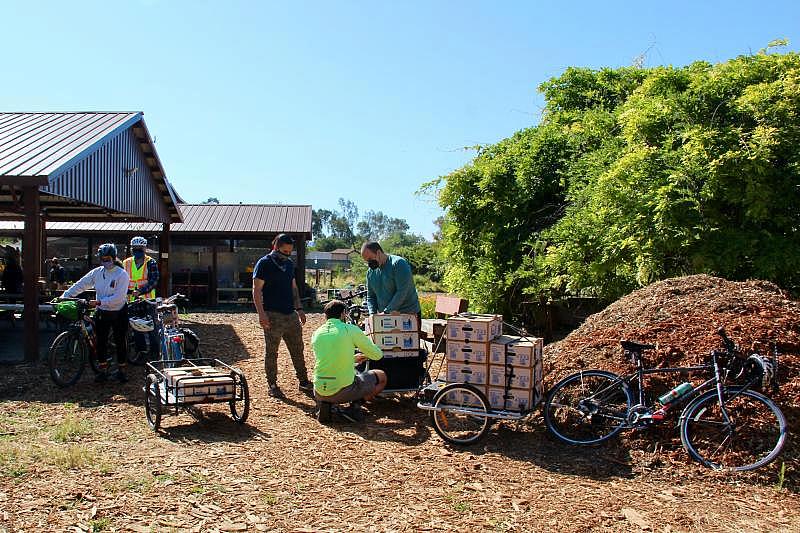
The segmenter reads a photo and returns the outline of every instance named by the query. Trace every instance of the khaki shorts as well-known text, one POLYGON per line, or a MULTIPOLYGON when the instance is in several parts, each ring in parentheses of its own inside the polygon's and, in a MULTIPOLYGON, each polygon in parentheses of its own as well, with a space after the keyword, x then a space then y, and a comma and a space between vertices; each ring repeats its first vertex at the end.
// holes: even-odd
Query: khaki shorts
POLYGON ((334 394, 329 396, 322 396, 315 391, 315 398, 320 401, 337 404, 342 403, 347 403, 360 400, 369 395, 373 392, 378 383, 378 377, 375 371, 367 371, 355 374, 353 383, 334 394))

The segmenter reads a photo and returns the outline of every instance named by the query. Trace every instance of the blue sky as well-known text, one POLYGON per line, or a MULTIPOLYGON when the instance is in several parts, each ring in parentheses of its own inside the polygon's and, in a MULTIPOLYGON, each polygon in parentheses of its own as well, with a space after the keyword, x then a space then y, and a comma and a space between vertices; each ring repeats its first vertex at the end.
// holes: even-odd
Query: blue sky
POLYGON ((763 48, 774 38, 790 38, 792 51, 800 44, 800 2, 616 2, 478 2, 464 1, 192 2, 145 0, 122 2, 14 2, 0 1, 0 111, 142 110, 170 180, 187 201, 198 202, 212 196, 229 203, 298 203, 334 209, 340 196, 352 200, 360 207, 407 219, 414 231, 430 238, 439 211, 432 200, 414 197, 420 184, 464 165, 474 155, 462 147, 494 142, 538 121, 543 102, 535 87, 571 66, 626 66, 647 50, 645 65, 682 65, 698 59, 716 62, 763 48))

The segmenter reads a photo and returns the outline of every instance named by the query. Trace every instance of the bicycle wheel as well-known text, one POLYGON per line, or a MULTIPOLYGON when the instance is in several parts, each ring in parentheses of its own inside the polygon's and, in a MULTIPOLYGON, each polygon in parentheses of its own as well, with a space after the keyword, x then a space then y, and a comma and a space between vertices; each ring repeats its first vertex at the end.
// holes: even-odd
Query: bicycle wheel
POLYGON ((594 445, 606 441, 621 431, 625 427, 627 413, 633 401, 632 393, 626 381, 613 373, 597 370, 589 370, 570 375, 559 382, 548 392, 544 407, 544 418, 547 429, 560 440, 571 445, 594 445))
POLYGON ((680 429, 682 443, 692 458, 711 468, 744 471, 756 469, 769 463, 779 455, 785 443, 787 432, 787 424, 783 413, 770 399, 755 391, 738 388, 726 388, 723 392, 724 401, 721 407, 716 390, 704 393, 688 405, 681 416, 680 429))
POLYGON ((148 424, 154 431, 157 431, 160 425, 162 410, 162 402, 160 386, 160 379, 156 375, 151 373, 146 376, 145 383, 145 398, 144 402, 145 408, 145 413, 148 424))
POLYGON ((240 424, 244 424, 248 416, 249 412, 250 400, 249 391, 246 379, 242 373, 235 382, 234 399, 229 402, 231 414, 233 419, 240 424), (241 410, 237 404, 237 398, 241 398, 242 403, 241 410))
POLYGON ((48 362, 51 378, 55 384, 62 388, 74 385, 80 378, 86 365, 87 347, 79 331, 64 331, 56 337, 49 350, 48 357, 48 362))
POLYGON ((446 441, 452 444, 464 445, 473 444, 482 438, 488 432, 491 421, 488 415, 489 409, 489 403, 484 393, 472 385, 468 384, 453 383, 446 386, 437 392, 432 401, 432 405, 437 409, 430 412, 432 424, 436 433, 446 441))
MULTIPOLYGON (((148 361, 149 351, 149 344, 145 344, 145 349, 141 351, 137 350, 137 349, 134 337, 134 333, 132 329, 128 329, 126 336, 127 348, 127 360, 131 365, 142 366, 148 361)), ((146 342, 150 340, 147 338, 146 342)))

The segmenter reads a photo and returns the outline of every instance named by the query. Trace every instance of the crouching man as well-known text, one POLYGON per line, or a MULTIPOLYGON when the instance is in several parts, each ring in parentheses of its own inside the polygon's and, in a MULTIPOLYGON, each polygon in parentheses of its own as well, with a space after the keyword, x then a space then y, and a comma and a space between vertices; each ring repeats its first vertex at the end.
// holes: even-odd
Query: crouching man
POLYGON ((351 403, 350 410, 342 412, 346 417, 355 420, 363 418, 360 409, 360 401, 372 399, 383 390, 387 382, 387 375, 381 370, 372 370, 356 373, 355 364, 368 360, 380 360, 383 355, 381 349, 372 342, 359 327, 344 323, 347 308, 346 304, 337 300, 331 300, 324 308, 327 321, 314 332, 311 341, 316 360, 314 386, 315 397, 320 408, 319 415, 320 421, 327 421, 330 417, 331 404, 351 403), (361 353, 355 354, 358 349, 361 353))

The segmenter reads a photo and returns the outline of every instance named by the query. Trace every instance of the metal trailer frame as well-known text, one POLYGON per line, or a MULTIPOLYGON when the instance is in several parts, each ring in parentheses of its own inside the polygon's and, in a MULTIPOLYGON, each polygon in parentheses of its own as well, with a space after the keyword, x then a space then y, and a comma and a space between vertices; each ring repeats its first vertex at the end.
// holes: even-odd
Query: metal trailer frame
POLYGON ((157 432, 162 414, 178 415, 182 411, 202 404, 229 403, 232 419, 243 425, 249 413, 250 396, 246 379, 242 371, 214 358, 196 358, 198 359, 162 360, 146 363, 147 374, 143 388, 145 395, 145 413, 150 427, 157 432), (194 367, 211 366, 220 371, 201 375, 205 378, 231 378, 233 382, 233 394, 222 397, 216 397, 210 394, 186 394, 182 382, 199 377, 193 375, 174 378, 172 385, 167 378, 165 369, 186 366, 194 367), (241 412, 236 406, 241 403, 241 412), (184 393, 178 393, 183 387, 184 393))
MULTIPOLYGON (((526 410, 491 409, 484 396, 483 400, 486 404, 486 409, 465 405, 439 406, 435 404, 440 392, 447 386, 452 384, 454 388, 468 389, 476 386, 466 383, 449 383, 443 380, 438 379, 430 381, 428 385, 419 389, 416 396, 418 409, 430 412, 432 423, 437 432, 443 439, 452 444, 473 444, 483 438, 494 420, 503 420, 517 422, 517 427, 526 419, 530 417, 538 408, 542 402, 545 394, 526 410), (483 431, 473 438, 462 441, 449 438, 445 433, 440 431, 435 418, 437 413, 442 411, 484 419, 490 420, 483 431)), ((519 335, 522 339, 532 340, 526 331, 504 321, 503 325, 519 335)), ((506 395, 510 388, 511 375, 509 376, 504 387, 506 395)), ((433 362, 432 358, 425 372, 430 376, 429 372, 433 362)), ((437 371, 437 375, 446 358, 446 354, 437 371)))

